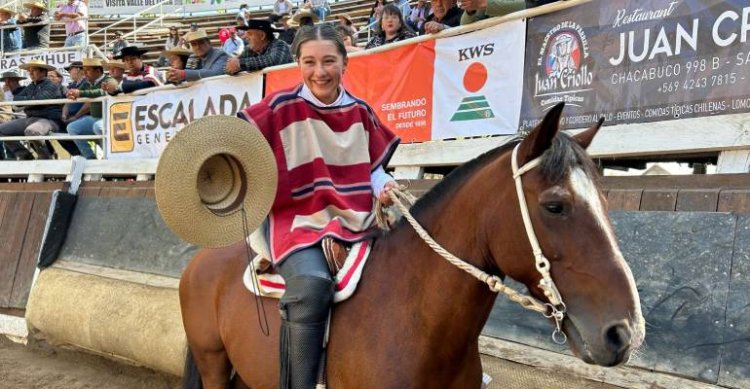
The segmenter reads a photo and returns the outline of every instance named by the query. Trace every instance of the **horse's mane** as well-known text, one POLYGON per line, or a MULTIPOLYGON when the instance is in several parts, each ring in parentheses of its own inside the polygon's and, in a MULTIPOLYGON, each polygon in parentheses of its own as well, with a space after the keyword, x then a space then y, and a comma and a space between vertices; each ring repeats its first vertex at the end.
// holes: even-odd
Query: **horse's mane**
MULTIPOLYGON (((550 148, 543 154, 540 167, 543 178, 551 185, 559 183, 571 168, 578 167, 582 168, 587 175, 593 179, 598 179, 599 175, 593 162, 582 147, 569 136, 563 133, 558 133, 554 139, 550 148)), ((486 152, 455 169, 418 200, 411 209, 413 214, 418 215, 433 207, 445 196, 452 193, 479 169, 498 158, 506 152, 510 152, 523 138, 517 137, 500 146, 486 152)), ((510 171, 510 164, 507 169, 510 171)))

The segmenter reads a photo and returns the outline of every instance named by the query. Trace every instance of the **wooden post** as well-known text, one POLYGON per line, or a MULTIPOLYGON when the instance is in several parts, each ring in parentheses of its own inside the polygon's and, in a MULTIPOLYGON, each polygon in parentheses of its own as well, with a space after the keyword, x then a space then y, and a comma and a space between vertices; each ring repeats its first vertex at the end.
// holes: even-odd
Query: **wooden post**
POLYGON ((722 151, 719 155, 717 166, 717 173, 721 173, 725 174, 730 173, 746 173, 750 172, 750 149, 742 149, 738 150, 734 150, 722 151))

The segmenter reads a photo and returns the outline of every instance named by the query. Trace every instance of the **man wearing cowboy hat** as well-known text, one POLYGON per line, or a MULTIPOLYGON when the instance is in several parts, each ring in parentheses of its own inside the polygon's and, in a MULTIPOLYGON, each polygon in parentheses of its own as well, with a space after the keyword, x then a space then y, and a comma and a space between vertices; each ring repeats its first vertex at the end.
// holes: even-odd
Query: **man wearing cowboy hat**
MULTIPOLYGON (((4 136, 39 136, 46 135, 50 132, 58 132, 65 127, 61 121, 62 109, 61 104, 49 104, 23 107, 27 117, 16 119, 0 125, 0 133, 4 136)), ((57 99, 64 99, 66 91, 65 87, 57 85, 48 80, 46 75, 48 70, 56 69, 40 60, 32 60, 19 66, 23 70, 27 71, 32 82, 27 86, 15 97, 15 101, 23 101, 57 99)), ((17 141, 5 141, 6 149, 18 159, 32 159, 32 154, 17 141)), ((52 155, 43 142, 32 141, 31 144, 40 159, 50 159, 52 155)))
POLYGON ((86 25, 85 21, 80 19, 88 17, 88 11, 86 3, 79 0, 68 0, 66 4, 62 5, 58 5, 58 9, 54 14, 55 20, 61 20, 65 22, 65 28, 66 36, 64 47, 80 46, 84 44, 86 32, 86 25))
MULTIPOLYGON (((83 70, 91 83, 84 86, 79 89, 69 89, 66 96, 70 99, 85 98, 95 98, 105 96, 106 92, 102 89, 102 85, 109 83, 117 83, 114 79, 104 73, 104 65, 100 59, 96 58, 83 58, 83 70)), ((86 115, 68 125, 68 132, 72 135, 90 135, 103 133, 102 106, 101 102, 90 103, 90 110, 89 115, 86 115)), ((86 140, 76 140, 75 143, 83 157, 87 159, 95 159, 96 155, 86 140)))
POLYGON ((279 65, 293 62, 289 45, 285 42, 275 38, 274 33, 278 31, 273 28, 268 20, 250 19, 247 27, 236 27, 239 29, 246 30, 246 38, 249 42, 240 58, 231 58, 227 63, 226 68, 227 74, 235 74, 241 71, 246 71, 250 72, 260 70, 266 67, 279 65))
MULTIPOLYGON (((106 62, 105 66, 110 78, 111 76, 116 83, 116 86, 119 86, 123 82, 125 72, 127 67, 122 60, 111 59, 106 62)), ((115 84, 111 82, 107 84, 115 84)))
POLYGON ((183 81, 195 81, 204 78, 225 74, 224 70, 229 56, 223 51, 211 46, 210 38, 203 29, 187 33, 185 36, 186 41, 190 44, 193 55, 188 59, 188 63, 194 63, 193 68, 183 70, 170 67, 165 74, 168 82, 179 83, 183 81))
POLYGON ((292 44, 297 31, 297 30, 289 25, 289 22, 291 18, 290 14, 282 14, 278 21, 278 25, 281 32, 279 32, 278 39, 283 41, 290 45, 292 44))
POLYGON ((11 9, 4 6, 0 6, 0 26, 4 27, 8 27, 1 30, 0 35, 2 50, 7 53, 16 51, 20 49, 22 43, 19 29, 9 27, 16 25, 16 20, 14 16, 15 12, 11 9))
POLYGON ((143 63, 142 56, 149 51, 140 44, 133 44, 123 48, 115 59, 122 59, 126 66, 128 72, 125 75, 120 85, 116 86, 112 83, 104 83, 101 88, 111 95, 116 95, 120 93, 130 93, 137 90, 163 85, 163 83, 155 68, 143 63))
MULTIPOLYGON (((68 73, 72 81, 67 86, 68 89, 79 89, 88 86, 89 83, 84 74, 83 69, 83 63, 80 61, 72 61, 70 65, 64 68, 68 73)), ((78 119, 82 116, 88 114, 89 110, 88 103, 68 103, 63 106, 62 121, 67 124, 68 123, 78 119)))
POLYGON ((237 57, 241 55, 244 50, 244 43, 242 39, 237 36, 236 29, 233 27, 229 29, 229 35, 228 39, 224 42, 223 47, 224 52, 233 57, 237 57))
POLYGON ((297 13, 294 14, 291 19, 290 25, 297 27, 308 26, 312 26, 320 20, 318 15, 310 10, 309 8, 300 8, 297 13))
POLYGON ((3 72, 0 77, 0 81, 4 82, 3 89, 5 93, 6 91, 5 101, 13 101, 13 97, 22 91, 24 87, 20 85, 20 81, 26 79, 26 77, 21 76, 19 72, 14 70, 10 70, 12 71, 3 72), (11 93, 9 97, 7 93, 11 93))
POLYGON ((45 4, 38 0, 34 0, 23 3, 23 7, 29 9, 29 15, 21 14, 18 15, 18 25, 31 24, 44 24, 35 26, 23 27, 23 48, 26 50, 37 50, 49 48, 50 32, 49 18, 47 14, 47 8, 45 4))

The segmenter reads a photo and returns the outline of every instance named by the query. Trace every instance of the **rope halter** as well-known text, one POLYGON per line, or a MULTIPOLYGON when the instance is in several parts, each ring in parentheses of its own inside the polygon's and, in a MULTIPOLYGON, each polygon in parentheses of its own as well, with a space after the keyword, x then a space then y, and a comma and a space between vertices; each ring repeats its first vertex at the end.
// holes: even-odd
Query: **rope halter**
POLYGON ((517 303, 524 308, 538 312, 548 318, 553 318, 556 327, 552 334, 552 338, 554 342, 561 345, 567 343, 567 337, 561 327, 566 311, 566 306, 550 274, 550 262, 543 254, 534 231, 522 186, 521 176, 541 164, 541 156, 518 168, 517 153, 520 143, 513 149, 511 158, 513 175, 521 213, 528 239, 531 246, 535 261, 536 269, 540 274, 541 278, 538 285, 549 302, 545 303, 529 295, 523 294, 504 284, 503 280, 499 277, 485 272, 471 264, 453 255, 434 240, 412 215, 405 204, 411 205, 412 201, 409 195, 397 188, 394 188, 387 192, 390 198, 417 233, 435 252, 452 264, 465 271, 482 282, 486 283, 491 291, 504 294, 512 301, 517 303))

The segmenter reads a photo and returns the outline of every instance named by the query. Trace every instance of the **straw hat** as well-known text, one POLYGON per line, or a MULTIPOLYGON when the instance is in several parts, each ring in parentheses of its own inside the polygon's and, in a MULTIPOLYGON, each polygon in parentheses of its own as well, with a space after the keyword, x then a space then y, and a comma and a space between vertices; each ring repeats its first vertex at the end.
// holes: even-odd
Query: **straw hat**
POLYGON ((82 61, 82 66, 85 67, 104 67, 104 63, 103 62, 100 58, 92 57, 90 58, 83 58, 82 61))
POLYGON ((123 61, 121 60, 117 60, 113 59, 105 62, 104 65, 107 67, 115 67, 123 69, 125 69, 127 68, 123 61))
POLYGON ((171 49, 162 51, 161 55, 166 56, 170 55, 185 56, 189 56, 193 54, 194 53, 190 50, 185 48, 177 46, 171 49))
POLYGON ((173 232, 186 241, 204 247, 223 247, 240 241, 257 228, 266 218, 275 198, 278 176, 274 155, 269 145, 257 127, 239 118, 227 116, 209 116, 197 120, 186 126, 174 136, 160 157, 155 180, 155 190, 157 205, 163 219, 173 232), (243 207, 245 212, 246 232, 243 228, 243 207))
POLYGON ((44 10, 48 9, 47 8, 46 4, 44 2, 31 0, 33 1, 24 2, 22 7, 30 9, 33 8, 38 8, 44 10))
POLYGON ((184 38, 186 42, 191 42, 204 39, 210 39, 207 34, 205 30, 201 29, 199 29, 199 30, 187 32, 184 36, 184 38))
POLYGON ((347 21, 351 24, 353 24, 353 20, 351 16, 348 14, 340 14, 339 16, 338 14, 338 19, 342 19, 347 21))
POLYGON ((20 65, 19 68, 23 70, 28 70, 33 67, 40 68, 48 70, 55 70, 57 69, 53 66, 49 65, 44 61, 37 59, 32 59, 25 63, 20 65))
POLYGON ((15 11, 9 8, 4 6, 0 6, 0 13, 6 13, 12 15, 16 14, 15 13, 15 11))
POLYGON ((317 23, 319 20, 319 16, 311 10, 307 8, 300 8, 298 12, 293 15, 290 22, 299 25, 302 18, 308 17, 312 19, 313 23, 317 23))

